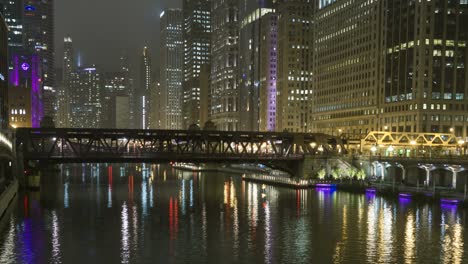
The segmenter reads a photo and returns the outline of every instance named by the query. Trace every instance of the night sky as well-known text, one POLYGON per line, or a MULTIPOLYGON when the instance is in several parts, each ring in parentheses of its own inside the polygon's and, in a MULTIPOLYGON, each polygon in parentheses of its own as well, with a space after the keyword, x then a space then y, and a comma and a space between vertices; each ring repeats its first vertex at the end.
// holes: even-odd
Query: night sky
POLYGON ((63 58, 63 39, 66 34, 70 34, 73 39, 75 52, 81 54, 83 65, 95 64, 107 71, 117 70, 119 56, 125 51, 128 55, 130 62, 135 70, 136 64, 143 46, 147 45, 151 50, 153 61, 157 59, 157 52, 159 48, 159 16, 163 8, 181 7, 181 0, 60 0, 55 2, 55 21, 56 67, 61 69, 63 58))

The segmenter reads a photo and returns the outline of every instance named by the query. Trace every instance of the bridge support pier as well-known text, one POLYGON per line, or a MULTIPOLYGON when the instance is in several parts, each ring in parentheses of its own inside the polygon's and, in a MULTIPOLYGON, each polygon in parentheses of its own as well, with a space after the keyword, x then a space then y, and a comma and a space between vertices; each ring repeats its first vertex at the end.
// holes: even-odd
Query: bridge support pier
MULTIPOLYGON (((437 168, 432 164, 426 164, 418 166, 426 171, 426 179, 424 185, 427 187, 429 187, 430 181, 431 172, 435 170, 437 168)), ((435 177, 434 180, 433 178, 434 182, 435 182, 435 177)))
POLYGON ((458 174, 466 169, 461 166, 457 165, 450 165, 452 166, 448 166, 448 168, 452 173, 452 188, 455 189, 456 189, 457 185, 457 178, 458 174))
POLYGON ((406 168, 401 164, 399 163, 396 165, 397 167, 402 169, 402 181, 406 181, 406 168))

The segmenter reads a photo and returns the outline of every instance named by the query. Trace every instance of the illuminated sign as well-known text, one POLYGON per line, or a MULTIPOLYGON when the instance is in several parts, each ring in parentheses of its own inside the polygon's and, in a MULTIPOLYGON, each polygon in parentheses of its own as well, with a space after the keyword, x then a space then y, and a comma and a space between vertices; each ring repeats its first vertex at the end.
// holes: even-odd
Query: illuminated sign
POLYGON ((24 70, 22 71, 26 71, 29 70, 30 66, 28 63, 23 63, 21 66, 21 68, 24 70))
POLYGON ((34 11, 37 9, 35 7, 31 5, 27 5, 25 8, 25 11, 34 11))

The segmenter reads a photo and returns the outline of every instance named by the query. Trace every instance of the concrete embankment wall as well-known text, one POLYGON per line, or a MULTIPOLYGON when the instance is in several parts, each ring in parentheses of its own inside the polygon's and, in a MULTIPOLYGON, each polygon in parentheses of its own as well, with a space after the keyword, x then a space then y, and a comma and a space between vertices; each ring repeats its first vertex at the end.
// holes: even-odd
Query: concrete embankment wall
POLYGON ((9 207, 11 203, 16 196, 18 192, 18 181, 14 180, 8 187, 0 196, 0 219, 2 219, 3 218, 5 213, 9 207))

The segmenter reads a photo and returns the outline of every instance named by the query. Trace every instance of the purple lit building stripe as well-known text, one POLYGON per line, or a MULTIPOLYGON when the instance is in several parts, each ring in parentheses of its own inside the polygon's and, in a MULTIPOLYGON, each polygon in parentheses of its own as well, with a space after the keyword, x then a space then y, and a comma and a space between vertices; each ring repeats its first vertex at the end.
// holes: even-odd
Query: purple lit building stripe
POLYGON ((13 61, 14 66, 12 71, 10 75, 10 82, 11 82, 13 86, 19 86, 19 79, 20 81, 19 72, 19 67, 20 69, 19 62, 19 56, 14 54, 13 61))
MULTIPOLYGON (((268 91, 267 100, 267 118, 266 116, 267 130, 270 131, 275 131, 276 127, 276 106, 277 108, 276 102, 277 86, 277 27, 272 25, 270 21, 269 39, 270 41, 270 50, 268 58, 269 66, 269 72, 268 77, 266 81, 267 85, 267 93, 268 91)), ((276 18, 271 19, 277 19, 276 18)))
POLYGON ((40 127, 40 123, 44 115, 43 108, 42 98, 41 93, 41 83, 39 67, 39 58, 37 55, 33 55, 31 59, 31 100, 32 128, 36 128, 40 127))

